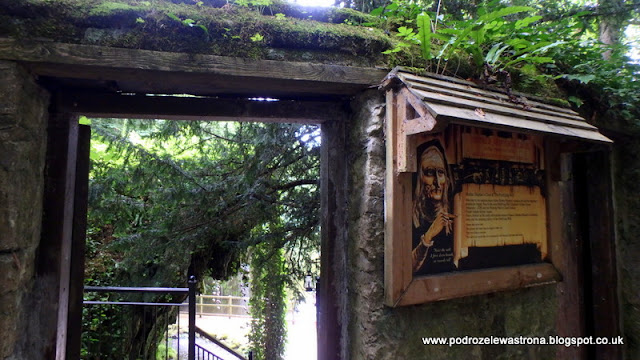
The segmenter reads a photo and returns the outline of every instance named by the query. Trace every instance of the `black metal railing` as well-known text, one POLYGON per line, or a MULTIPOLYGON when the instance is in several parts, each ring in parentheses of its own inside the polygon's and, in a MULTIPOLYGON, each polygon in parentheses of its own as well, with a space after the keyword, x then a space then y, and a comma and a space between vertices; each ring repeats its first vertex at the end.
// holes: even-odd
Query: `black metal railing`
MULTIPOLYGON (((188 282, 188 288, 137 287, 107 287, 85 286, 84 293, 122 293, 137 294, 141 301, 95 300, 84 300, 84 305, 94 306, 98 305, 112 307, 101 312, 99 316, 106 319, 112 316, 111 323, 119 323, 120 327, 107 334, 112 339, 91 339, 97 342, 104 342, 112 347, 117 346, 122 348, 118 350, 133 359, 150 357, 145 346, 140 350, 135 351, 123 341, 109 341, 119 337, 124 338, 127 334, 131 339, 136 338, 142 333, 142 345, 147 343, 146 337, 158 323, 160 318, 166 326, 164 335, 165 351, 165 358, 169 360, 169 320, 170 310, 157 311, 163 307, 173 307, 177 309, 182 306, 188 306, 188 337, 187 360, 196 360, 196 345, 195 341, 196 329, 195 324, 196 302, 196 278, 192 276, 188 282), (172 302, 144 301, 145 294, 188 296, 188 303, 172 302), (123 306, 135 308, 137 317, 132 316, 133 311, 123 311, 123 306), (137 319, 137 323, 125 324, 128 316, 128 320, 137 319)), ((177 358, 180 359, 180 320, 179 311, 176 310, 178 331, 177 336, 177 358)), ((83 333, 88 330, 84 328, 83 333)), ((220 359, 216 357, 212 360, 220 359)))
POLYGON ((196 344, 196 358, 199 360, 224 360, 211 352, 207 349, 200 346, 200 345, 196 344))
MULTIPOLYGON (((226 351, 228 353, 233 356, 238 360, 246 360, 246 358, 237 352, 218 340, 217 339, 198 327, 195 328, 196 334, 226 351)), ((204 359, 208 360, 210 358, 202 357, 198 357, 199 360, 204 359)), ((210 359, 216 360, 220 358, 216 356, 216 357, 210 359)), ((230 359, 225 359, 228 360, 230 359)))

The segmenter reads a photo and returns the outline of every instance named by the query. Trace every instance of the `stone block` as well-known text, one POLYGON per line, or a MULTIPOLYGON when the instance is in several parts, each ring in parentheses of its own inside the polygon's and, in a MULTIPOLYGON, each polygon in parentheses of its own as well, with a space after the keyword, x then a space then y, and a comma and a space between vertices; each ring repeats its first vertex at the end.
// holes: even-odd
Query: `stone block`
POLYGON ((34 261, 35 255, 35 249, 26 249, 0 254, 0 294, 11 292, 26 288, 29 286, 31 278, 34 273, 35 265, 34 261))
POLYGON ((9 292, 4 294, 0 294, 0 329, 2 329, 2 334, 0 342, 0 359, 8 358, 13 352, 15 344, 18 338, 18 322, 20 317, 18 304, 20 297, 17 292, 9 292))
POLYGON ((15 63, 0 60, 0 359, 24 359, 41 357, 19 355, 23 346, 19 345, 20 340, 32 335, 24 332, 28 321, 37 323, 38 319, 26 320, 24 314, 28 306, 22 303, 23 292, 30 287, 33 281, 35 265, 35 251, 40 239, 48 111, 48 95, 25 70, 15 63))
POLYGON ((20 261, 16 252, 0 254, 0 294, 3 293, 14 291, 18 288, 21 278, 20 261))
POLYGON ((0 209, 0 251, 15 250, 19 248, 17 241, 18 232, 17 231, 17 211, 10 209, 0 209))

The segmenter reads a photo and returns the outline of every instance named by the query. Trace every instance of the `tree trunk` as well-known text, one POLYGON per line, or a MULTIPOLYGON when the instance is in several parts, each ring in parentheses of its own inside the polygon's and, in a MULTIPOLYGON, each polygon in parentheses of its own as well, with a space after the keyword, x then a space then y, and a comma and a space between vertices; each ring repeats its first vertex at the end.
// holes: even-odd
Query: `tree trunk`
MULTIPOLYGON (((606 46, 618 44, 620 42, 624 28, 624 26, 629 19, 631 12, 624 7, 625 0, 599 0, 599 12, 602 14, 599 19, 599 41, 606 46)), ((611 48, 607 48, 603 54, 603 58, 609 60, 612 54, 611 48)))

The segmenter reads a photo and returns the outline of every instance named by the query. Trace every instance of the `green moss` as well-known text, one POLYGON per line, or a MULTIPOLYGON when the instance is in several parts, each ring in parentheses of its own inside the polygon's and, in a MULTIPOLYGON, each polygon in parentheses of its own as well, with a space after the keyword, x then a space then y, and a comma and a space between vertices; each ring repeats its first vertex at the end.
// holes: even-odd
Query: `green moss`
MULTIPOLYGON (((393 48, 399 39, 374 26, 352 26, 379 23, 378 18, 349 9, 337 8, 305 8, 276 0, 264 12, 269 14, 284 13, 285 18, 263 15, 256 9, 229 4, 225 0, 207 1, 210 6, 197 6, 190 0, 65 0, 26 0, 18 1, 0 0, 0 30, 0 34, 21 38, 47 38, 63 42, 163 51, 208 54, 240 57, 341 64, 363 66, 410 66, 439 74, 463 78, 479 78, 480 72, 465 54, 452 54, 447 61, 427 61, 422 58, 416 45, 401 52, 383 56, 382 51, 393 48), (257 43, 250 39, 258 33, 265 39, 257 43)), ((535 67, 524 67, 512 74, 513 89, 553 99, 561 99, 565 97, 551 79, 542 77, 535 67)))
POLYGON ((126 11, 137 11, 142 10, 142 7, 137 7, 124 3, 108 1, 108 2, 101 3, 89 10, 89 16, 103 16, 112 14, 117 12, 126 11))
MULTIPOLYGON (((101 0, 58 0, 54 2, 39 0, 25 0, 0 9, 0 15, 12 19, 12 24, 4 26, 8 35, 22 38, 43 37, 66 42, 165 51, 212 54, 243 57, 340 63, 354 65, 380 65, 386 62, 381 52, 391 46, 391 40, 383 31, 369 27, 335 24, 289 17, 282 19, 263 15, 246 7, 230 6, 219 8, 159 0, 142 1, 134 0, 107 1, 101 0), (265 38, 262 42, 253 42, 250 38, 257 33, 265 38)), ((349 10, 329 10, 324 9, 321 14, 356 18, 359 13, 349 10)), ((367 18, 362 13, 359 21, 367 18)))

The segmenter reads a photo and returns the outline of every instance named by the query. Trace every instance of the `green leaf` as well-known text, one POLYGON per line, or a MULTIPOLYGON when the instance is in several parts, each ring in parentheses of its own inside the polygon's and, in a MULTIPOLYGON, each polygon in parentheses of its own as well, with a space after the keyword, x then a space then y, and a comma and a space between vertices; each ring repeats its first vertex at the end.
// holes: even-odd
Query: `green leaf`
POLYGON ((533 16, 520 20, 516 21, 515 25, 515 29, 520 29, 529 25, 530 24, 539 20, 542 19, 542 16, 533 16))
POLYGON ((431 33, 432 35, 431 26, 431 19, 427 14, 423 13, 417 17, 418 34, 418 38, 420 42, 421 52, 423 58, 428 60, 434 57, 431 52, 431 33))
POLYGON ((541 53, 546 51, 551 48, 567 43, 564 41, 560 40, 562 41, 557 41, 543 46, 538 48, 531 52, 532 54, 535 53, 541 53))
POLYGON ((486 30, 483 26, 476 31, 471 32, 470 35, 471 37, 477 45, 481 45, 485 43, 485 36, 486 30))
POLYGON ((591 74, 583 74, 579 75, 571 74, 565 74, 559 76, 568 80, 577 80, 581 83, 586 84, 595 79, 596 77, 595 75, 591 74))
POLYGON ((264 40, 264 37, 259 33, 257 33, 250 37, 251 41, 255 42, 259 42, 264 40))
POLYGON ((532 7, 524 6, 512 6, 510 7, 506 7, 501 9, 484 15, 479 18, 477 21, 487 23, 493 21, 499 18, 518 13, 525 12, 532 12, 536 10, 532 7))
POLYGON ((182 22, 182 20, 174 14, 172 13, 166 13, 167 16, 172 19, 179 22, 182 22))
POLYGON ((441 40, 439 41, 445 42, 449 41, 450 37, 442 34, 436 33, 432 33, 431 36, 434 39, 441 40))
POLYGON ((209 34, 207 27, 201 24, 195 26, 197 26, 197 27, 202 29, 206 34, 209 34))
POLYGON ((145 23, 145 20, 143 18, 139 17, 136 19, 136 23, 145 23))
POLYGON ((182 21, 183 24, 189 26, 194 26, 195 20, 191 19, 186 19, 182 21))
POLYGON ((385 9, 384 5, 383 7, 379 7, 372 10, 369 14, 373 16, 377 16, 382 15, 382 14, 385 9))
POLYGON ((502 67, 507 68, 522 62, 534 64, 555 63, 554 62, 553 58, 549 57, 528 56, 528 54, 524 54, 524 55, 518 57, 508 62, 502 67))
POLYGON ((587 15, 589 15, 593 13, 593 11, 582 11, 577 13, 573 16, 576 17, 581 17, 587 15))
POLYGON ((408 28, 403 26, 398 28, 398 36, 405 37, 409 37, 415 34, 413 29, 412 28, 408 28))
POLYGON ((583 105, 583 101, 579 98, 574 96, 570 96, 569 98, 568 96, 568 101, 572 102, 573 103, 578 107, 581 107, 583 105))
POLYGON ((516 49, 522 49, 527 48, 531 46, 531 42, 527 40, 520 38, 516 38, 514 39, 510 39, 504 42, 507 44, 516 49))
POLYGON ((554 59, 550 57, 539 57, 535 56, 533 57, 527 57, 526 60, 528 62, 541 64, 546 63, 553 63, 554 61, 554 59))
POLYGON ((486 24, 484 27, 486 30, 492 30, 501 27, 503 23, 502 21, 500 22, 496 21, 492 21, 492 22, 486 24))
POLYGON ((505 45, 502 47, 500 47, 501 43, 497 43, 491 48, 485 57, 484 62, 491 65, 495 64, 501 55, 505 50, 509 48, 509 45, 505 45))
POLYGON ((467 49, 467 50, 472 56, 475 64, 479 67, 483 65, 484 58, 483 53, 480 47, 476 46, 472 46, 467 49))

